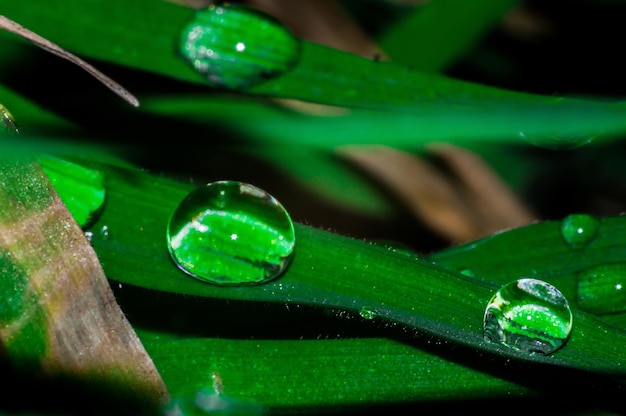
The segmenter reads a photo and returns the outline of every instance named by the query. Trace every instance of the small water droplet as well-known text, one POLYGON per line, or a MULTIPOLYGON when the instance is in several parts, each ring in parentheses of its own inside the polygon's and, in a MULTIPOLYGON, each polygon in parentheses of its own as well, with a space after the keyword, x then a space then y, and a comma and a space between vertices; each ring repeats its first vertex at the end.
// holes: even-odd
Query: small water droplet
POLYGON ((211 85, 235 89, 246 89, 263 81, 280 75, 291 69, 300 58, 301 42, 285 26, 272 17, 257 10, 238 5, 226 3, 222 5, 212 5, 197 12, 191 22, 183 29, 179 47, 180 53, 197 71, 205 76, 211 85))
POLYGON ((16 135, 19 131, 17 125, 14 118, 10 112, 0 103, 0 137, 7 136, 16 135))
POLYGON ((293 223, 284 207, 273 197, 263 190, 252 185, 235 181, 217 181, 201 187, 191 192, 180 204, 170 217, 167 233, 168 248, 173 259, 180 268, 190 275, 204 281, 220 285, 240 285, 265 283, 279 276, 287 267, 293 255, 295 246, 295 232, 293 223))
POLYGON ((88 228, 96 221, 104 206, 106 197, 103 173, 66 160, 50 156, 39 156, 37 160, 51 182, 60 198, 74 219, 82 229, 88 228))
POLYGON ((566 243, 574 249, 581 249, 590 243, 597 236, 599 225, 599 221, 596 217, 586 214, 571 214, 562 220, 561 225, 561 233, 566 243))
POLYGON ((474 272, 470 269, 466 268, 464 268, 460 270, 460 272, 461 274, 469 277, 475 277, 475 276, 474 272))
POLYGON ((488 341, 500 343, 509 347, 529 353, 551 354, 565 343, 571 331, 572 325, 572 314, 567 300, 557 288, 546 282, 536 279, 524 278, 507 284, 495 293, 488 303, 484 317, 484 338, 488 341))
POLYGON ((364 306, 360 309, 359 314, 362 318, 368 320, 372 320, 379 316, 378 315, 377 311, 373 308, 369 306, 364 306))
POLYGON ((581 309, 593 314, 600 315, 619 312, 626 310, 626 263, 615 263, 597 266, 581 272, 578 279, 577 294, 577 304, 581 309))

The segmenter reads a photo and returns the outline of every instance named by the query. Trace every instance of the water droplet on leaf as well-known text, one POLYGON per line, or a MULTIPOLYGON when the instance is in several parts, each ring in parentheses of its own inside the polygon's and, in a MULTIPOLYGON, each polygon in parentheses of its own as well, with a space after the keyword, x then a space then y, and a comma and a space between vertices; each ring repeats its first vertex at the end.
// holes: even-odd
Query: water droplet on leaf
POLYGON ((106 195, 103 173, 60 158, 48 156, 39 156, 37 160, 51 182, 60 198, 74 219, 82 229, 86 229, 96 221, 104 206, 106 195))
POLYGON ((178 266, 188 274, 206 282, 222 285, 240 285, 265 283, 279 276, 287 267, 293 255, 295 246, 295 232, 293 223, 284 207, 273 197, 263 190, 252 185, 235 181, 218 181, 199 188, 191 192, 180 204, 170 217, 167 234, 169 252, 178 266))
POLYGON ((466 268, 464 268, 460 270, 460 272, 461 274, 469 277, 475 277, 475 276, 474 272, 470 269, 466 268))
POLYGON ((562 220, 561 225, 561 233, 566 243, 576 250, 584 247, 590 243, 597 235, 599 226, 599 222, 596 217, 586 214, 571 214, 562 220))
POLYGON ((593 314, 599 315, 620 312, 626 310, 626 263, 615 263, 597 266, 581 272, 578 279, 577 296, 577 304, 581 309, 593 314))
POLYGON ((16 122, 11 113, 4 106, 0 104, 0 137, 4 136, 8 136, 16 134, 19 132, 16 122))
POLYGON ((488 303, 484 317, 484 336, 485 340, 498 343, 529 353, 551 354, 565 343, 571 331, 572 325, 572 314, 567 300, 557 288, 546 282, 536 279, 524 278, 507 284, 495 293, 488 303))
POLYGON ((204 75, 211 85, 233 89, 246 89, 263 81, 280 75, 290 70, 300 58, 301 42, 285 26, 272 17, 256 10, 232 4, 213 5, 197 12, 193 20, 183 29, 179 47, 180 54, 200 73, 204 75))
POLYGON ((377 311, 373 308, 369 306, 363 306, 359 311, 359 315, 364 319, 368 320, 372 320, 376 318, 378 315, 377 311))

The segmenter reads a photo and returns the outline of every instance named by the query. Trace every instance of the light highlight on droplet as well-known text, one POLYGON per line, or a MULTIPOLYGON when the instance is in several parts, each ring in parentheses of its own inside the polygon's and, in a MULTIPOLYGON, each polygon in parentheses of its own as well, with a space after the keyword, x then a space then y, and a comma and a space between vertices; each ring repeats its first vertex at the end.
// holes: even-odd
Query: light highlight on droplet
POLYGON ((359 311, 359 315, 364 319, 368 320, 372 320, 378 317, 378 313, 373 307, 367 306, 362 306, 359 311))
POLYGON ((288 266, 294 253, 295 245, 295 233, 293 223, 288 213, 276 199, 263 190, 252 185, 235 181, 218 181, 199 188, 191 192, 179 205, 170 217, 167 232, 168 249, 175 263, 184 271, 190 275, 207 282, 220 285, 241 285, 265 283, 279 276, 288 266))
POLYGON ((580 309, 593 314, 600 315, 626 311, 626 263, 615 263, 597 266, 581 272, 578 278, 577 295, 576 301, 580 309))
POLYGON ((195 70, 204 75, 211 85, 233 89, 246 89, 263 81, 280 75, 290 70, 300 58, 301 42, 287 28, 275 19, 259 11, 239 5, 226 3, 222 5, 212 5, 205 9, 198 11, 191 22, 184 27, 178 47, 181 55, 192 65, 195 70))
POLYGON ((7 108, 0 104, 0 137, 4 136, 8 136, 16 134, 19 132, 17 125, 14 118, 7 108))
POLYGON ((566 243, 571 247, 575 249, 579 249, 583 248, 595 239, 598 233, 599 221, 596 217, 586 214, 571 214, 562 220, 561 225, 561 233, 566 243))
POLYGON ((529 353, 550 354, 562 347, 568 338, 572 328, 572 314, 567 300, 557 288, 544 281, 528 278, 523 278, 505 285, 495 293, 488 303, 484 317, 484 336, 485 340, 502 344, 509 347, 529 353))

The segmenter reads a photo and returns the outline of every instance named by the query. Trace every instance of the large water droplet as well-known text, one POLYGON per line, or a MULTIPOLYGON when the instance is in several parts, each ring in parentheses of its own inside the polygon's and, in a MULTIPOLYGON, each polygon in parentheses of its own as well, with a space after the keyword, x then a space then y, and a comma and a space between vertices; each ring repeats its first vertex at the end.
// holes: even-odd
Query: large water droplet
POLYGON ((566 243, 576 250, 584 247, 592 241, 597 235, 599 226, 599 222, 596 217, 586 214, 571 214, 562 220, 561 225, 561 233, 566 243))
POLYGON ((179 47, 180 54, 199 72, 205 76, 211 85, 235 89, 246 89, 263 81, 280 75, 291 69, 300 58, 301 42, 287 28, 275 19, 259 11, 233 4, 213 5, 197 12, 193 20, 183 29, 179 47))
POLYGON ((95 222, 102 210, 105 202, 106 196, 103 173, 66 160, 50 156, 39 156, 37 160, 53 185, 60 198, 78 225, 85 230, 95 222))
POLYGON ((577 303, 580 308, 590 313, 598 315, 620 312, 626 310, 626 263, 615 263, 597 266, 582 272, 579 276, 578 280, 577 303))
POLYGON ((551 354, 565 343, 571 331, 572 325, 572 314, 567 300, 558 289, 546 282, 537 279, 523 278, 505 285, 492 297, 487 306, 484 317, 484 340, 500 343, 509 347, 529 353, 551 354))
POLYGON ((4 136, 8 136, 16 134, 19 132, 16 122, 11 113, 0 103, 0 137, 4 136))
POLYGON ((240 285, 264 283, 275 278, 285 270, 293 256, 295 245, 295 233, 293 223, 283 206, 273 197, 263 190, 249 184, 233 181, 218 181, 199 188, 189 194, 173 213, 170 219, 167 232, 168 248, 173 259, 183 271, 203 281, 221 285, 240 285))

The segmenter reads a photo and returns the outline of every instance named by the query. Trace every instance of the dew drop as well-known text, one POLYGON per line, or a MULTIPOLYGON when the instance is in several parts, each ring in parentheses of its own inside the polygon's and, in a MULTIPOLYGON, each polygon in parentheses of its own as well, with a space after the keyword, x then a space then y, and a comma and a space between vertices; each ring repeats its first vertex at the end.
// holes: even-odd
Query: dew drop
POLYGON ((581 272, 578 279, 577 294, 577 303, 579 307, 587 312, 598 315, 620 312, 626 310, 626 263, 614 263, 597 266, 581 272))
POLYGON ((246 89, 268 79, 276 77, 290 70, 300 58, 301 42, 282 24, 272 17, 256 10, 235 4, 226 3, 222 5, 212 5, 205 9, 197 11, 192 21, 184 27, 179 44, 179 52, 193 67, 197 71, 206 77, 210 85, 234 89, 246 89))
POLYGON ((597 235, 599 226, 599 222, 596 217, 586 214, 571 214, 562 220, 561 225, 561 233, 566 243, 574 249, 581 249, 590 243, 597 235))
POLYGON ((193 191, 183 200, 170 217, 167 232, 168 249, 175 263, 188 274, 206 282, 222 285, 241 285, 265 283, 279 276, 287 267, 293 255, 295 246, 295 233, 293 222, 284 208, 276 199, 263 190, 252 185, 235 181, 219 181, 210 183, 193 191))
POLYGON ((16 123, 14 118, 10 112, 0 103, 0 137, 6 136, 10 136, 18 133, 19 131, 16 123))
POLYGON ((475 277, 475 276, 474 272, 470 269, 466 268, 464 268, 460 270, 460 273, 465 276, 470 277, 475 277))
POLYGON ((50 156, 39 156, 37 160, 51 182, 60 198, 74 219, 83 230, 90 227, 96 221, 104 206, 106 195, 103 173, 66 160, 50 156))
POLYGON ((572 325, 572 314, 567 300, 558 289, 546 282, 537 279, 525 278, 507 284, 495 293, 488 303, 484 317, 484 336, 485 340, 502 344, 509 347, 529 353, 551 354, 565 343, 571 331, 572 325))
POLYGON ((364 319, 368 320, 372 320, 378 317, 378 315, 377 311, 373 308, 369 306, 363 306, 359 311, 359 315, 364 319))
POLYGON ((107 225, 103 225, 100 230, 99 233, 101 239, 103 240, 107 240, 110 238, 109 229, 107 225))

